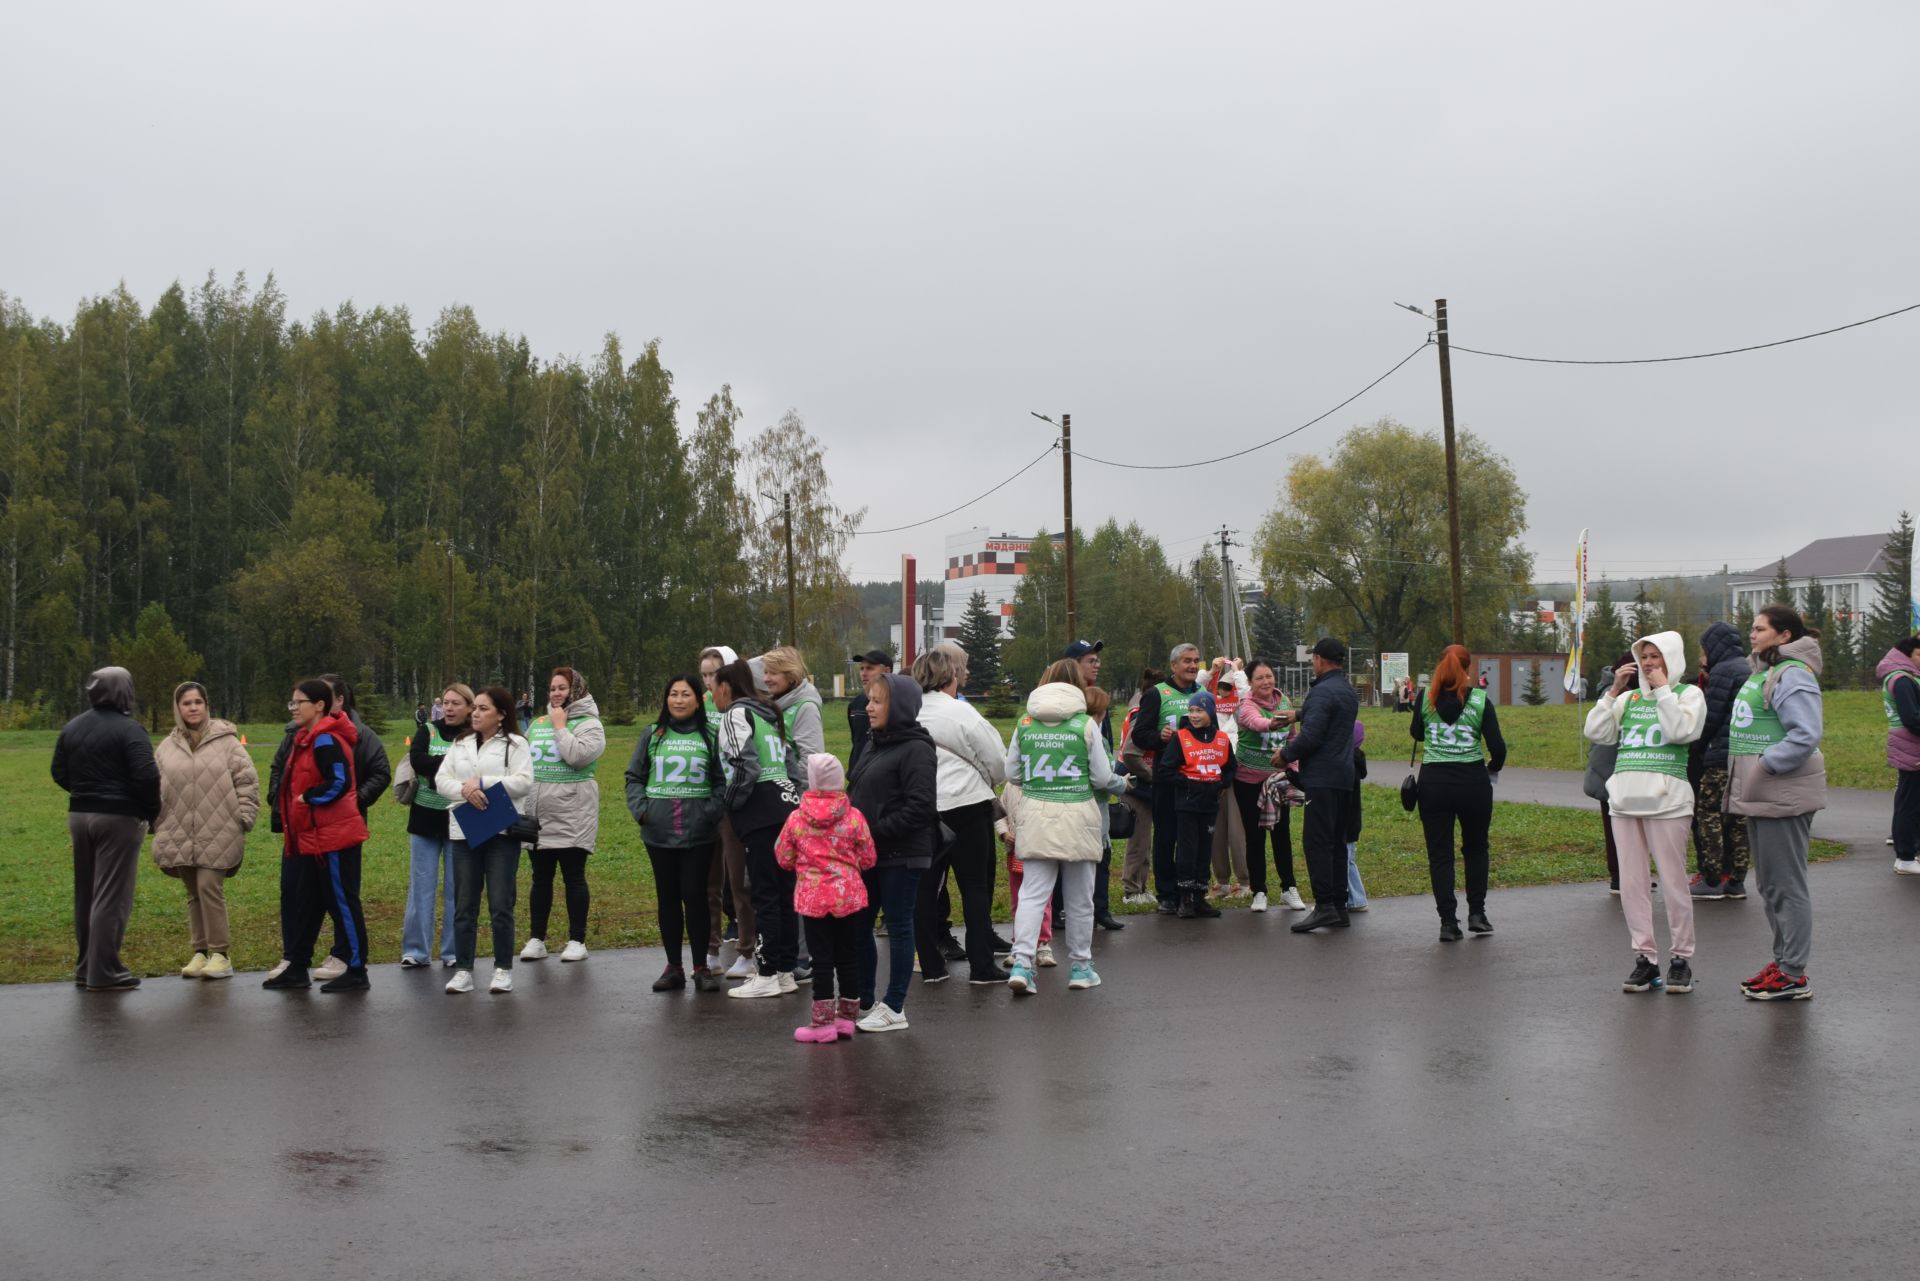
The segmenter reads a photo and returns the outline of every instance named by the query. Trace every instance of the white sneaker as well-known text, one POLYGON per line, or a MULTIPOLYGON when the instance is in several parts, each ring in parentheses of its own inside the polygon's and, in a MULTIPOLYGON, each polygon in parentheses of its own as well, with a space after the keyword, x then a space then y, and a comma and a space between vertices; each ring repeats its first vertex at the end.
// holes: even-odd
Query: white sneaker
POLYGON ((895 1011, 883 1001, 877 1001, 870 1013, 856 1023, 857 1030, 868 1032, 887 1032, 907 1029, 909 1024, 903 1013, 895 1011))
POLYGON ((1154 905, 1156 901, 1152 894, 1142 893, 1125 895, 1122 900, 1124 905, 1154 905))
POLYGON ((1250 907, 1250 911, 1265 913, 1268 909, 1268 902, 1267 895, 1263 892, 1254 894, 1250 907))
POLYGON ((288 959, 282 957, 276 965, 269 970, 265 976, 268 980, 277 977, 289 968, 290 963, 288 959))
POLYGON ((346 972, 347 966, 345 962, 339 958, 329 955, 313 973, 312 978, 317 983, 331 980, 340 976, 346 972))
POLYGON ((530 938, 519 954, 519 959, 530 961, 545 959, 550 955, 543 940, 536 938, 530 938))
POLYGON ((767 997, 776 997, 783 994, 778 977, 769 975, 755 975, 744 983, 729 990, 727 996, 736 998, 749 999, 767 997))
POLYGON ((1290 887, 1283 890, 1282 899, 1288 909, 1295 911, 1307 911, 1307 906, 1300 896, 1297 887, 1290 887))
POLYGON ((513 989, 512 975, 511 970, 496 968, 492 974, 489 989, 490 994, 501 994, 510 993, 513 989))
POLYGON ((1900 875, 1920 875, 1920 859, 1900 859, 1896 858, 1894 862, 1894 871, 1900 875))
POLYGON ((1036 967, 1053 967, 1057 965, 1050 943, 1039 943, 1036 949, 1036 967))
POLYGON ((470 971, 463 969, 457 969, 445 986, 445 991, 451 994, 459 994, 470 993, 473 989, 472 977, 470 971))
POLYGON ((798 985, 792 972, 781 972, 776 975, 780 995, 794 994, 798 989, 798 985))
POLYGON ((569 940, 560 957, 562 962, 578 962, 586 960, 589 954, 585 944, 576 940, 569 940))
POLYGON ((720 955, 716 952, 709 952, 706 958, 706 968, 711 971, 720 971, 722 968, 720 955))

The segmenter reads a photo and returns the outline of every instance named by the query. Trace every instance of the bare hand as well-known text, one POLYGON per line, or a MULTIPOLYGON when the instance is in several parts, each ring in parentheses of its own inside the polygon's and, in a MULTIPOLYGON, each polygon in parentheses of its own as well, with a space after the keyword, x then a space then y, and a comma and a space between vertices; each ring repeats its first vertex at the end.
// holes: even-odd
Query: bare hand
POLYGON ((477 810, 484 811, 488 808, 488 801, 484 790, 477 779, 469 779, 462 784, 462 795, 466 802, 477 810))
POLYGON ((548 713, 548 719, 555 729, 564 729, 567 721, 567 714, 565 706, 560 704, 555 704, 550 706, 548 713))
POLYGON ((1611 693, 1614 697, 1618 697, 1634 684, 1637 678, 1637 668, 1631 665, 1626 665, 1616 671, 1611 693))
POLYGON ((1160 734, 1160 740, 1164 743, 1170 741, 1174 736, 1176 731, 1174 726, 1170 725, 1163 728, 1160 734))

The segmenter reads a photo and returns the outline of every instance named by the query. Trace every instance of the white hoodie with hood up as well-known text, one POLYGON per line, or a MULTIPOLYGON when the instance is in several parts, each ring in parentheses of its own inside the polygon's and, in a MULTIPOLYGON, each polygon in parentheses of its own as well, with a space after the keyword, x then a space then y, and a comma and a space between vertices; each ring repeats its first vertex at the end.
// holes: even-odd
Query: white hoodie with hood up
MULTIPOLYGON (((1687 671, 1684 644, 1678 632, 1666 631, 1635 640, 1629 650, 1638 658, 1644 645, 1654 645, 1666 664, 1669 683, 1655 691, 1646 684, 1644 673, 1638 677, 1638 693, 1653 701, 1664 738, 1670 744, 1687 744, 1701 737, 1706 719, 1706 697, 1697 687, 1683 682, 1687 671)), ((1692 787, 1685 778, 1644 771, 1615 772, 1607 782, 1608 802, 1613 814, 1644 819, 1692 818, 1695 802, 1692 787)), ((1584 735, 1591 742, 1603 746, 1617 745, 1621 722, 1632 693, 1615 698, 1610 691, 1603 695, 1585 720, 1584 735)))

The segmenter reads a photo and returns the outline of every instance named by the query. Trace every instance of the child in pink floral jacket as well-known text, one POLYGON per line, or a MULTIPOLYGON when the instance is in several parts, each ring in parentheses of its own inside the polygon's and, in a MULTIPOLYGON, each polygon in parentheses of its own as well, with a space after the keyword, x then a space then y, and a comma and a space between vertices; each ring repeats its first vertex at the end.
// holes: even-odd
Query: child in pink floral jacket
POLYGON ((808 788, 798 808, 790 814, 776 842, 775 855, 780 868, 797 871, 794 906, 802 920, 813 965, 813 999, 810 1025, 795 1030, 795 1040, 823 1044, 854 1036, 858 1005, 859 917, 869 902, 861 871, 874 867, 877 852, 865 817, 850 804, 841 763, 831 754, 819 753, 807 757, 808 788))

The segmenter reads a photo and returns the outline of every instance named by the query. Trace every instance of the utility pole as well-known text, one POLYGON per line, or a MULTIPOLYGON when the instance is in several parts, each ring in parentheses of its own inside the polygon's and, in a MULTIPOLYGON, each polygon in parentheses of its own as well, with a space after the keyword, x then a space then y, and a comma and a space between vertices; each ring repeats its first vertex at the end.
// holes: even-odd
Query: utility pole
POLYGON ((791 496, 791 491, 783 491, 787 588, 787 644, 797 647, 798 643, 796 616, 795 581, 791 496))
POLYGON ((452 682, 458 678, 454 668, 454 626, 455 608, 454 551, 450 534, 445 541, 446 553, 447 579, 446 637, 443 682, 452 682))
POLYGON ((1451 578, 1452 635, 1454 643, 1464 645, 1464 608, 1460 532, 1456 439, 1451 378, 1447 303, 1445 299, 1437 299, 1435 305, 1444 433, 1451 578))
POLYGON ((1222 605, 1221 624, 1222 652, 1232 651, 1237 643, 1237 630, 1233 625, 1232 577, 1229 547, 1235 545, 1229 537, 1231 531, 1223 525, 1218 532, 1221 560, 1221 575, 1222 605))
POLYGON ((1065 533, 1065 575, 1066 633, 1069 643, 1078 635, 1075 591, 1074 542, 1071 461, 1071 415, 1063 412, 1061 417, 1063 494, 1065 533))

